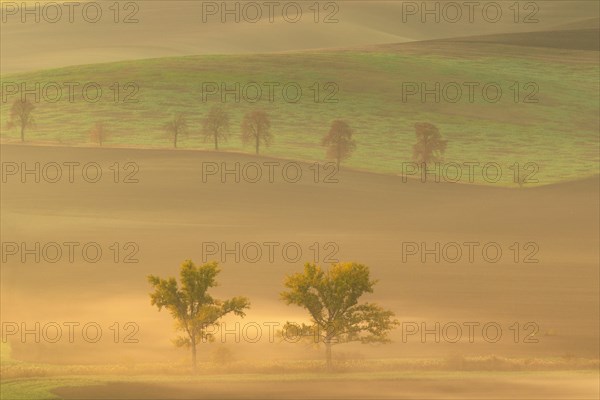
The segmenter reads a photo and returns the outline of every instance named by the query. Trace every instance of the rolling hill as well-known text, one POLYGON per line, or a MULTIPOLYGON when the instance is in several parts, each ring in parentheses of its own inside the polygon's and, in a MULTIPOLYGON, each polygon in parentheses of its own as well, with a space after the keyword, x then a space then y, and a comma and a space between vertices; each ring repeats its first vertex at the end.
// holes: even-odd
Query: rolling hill
MULTIPOLYGON (((164 123, 176 113, 186 113, 190 122, 190 135, 180 141, 181 148, 211 149, 200 137, 201 120, 211 106, 222 101, 220 93, 209 96, 206 84, 212 82, 232 89, 239 83, 240 102, 229 96, 224 104, 232 116, 231 139, 221 147, 229 151, 253 151, 243 147, 239 138, 239 125, 245 112, 260 108, 270 113, 275 142, 264 154, 284 158, 322 161, 325 153, 319 142, 333 119, 346 119, 356 131, 357 150, 346 166, 368 171, 399 174, 402 163, 410 161, 415 122, 430 122, 438 126, 449 143, 445 160, 449 162, 499 163, 504 169, 516 163, 536 163, 540 185, 592 176, 598 172, 598 52, 580 49, 590 47, 588 30, 582 30, 566 49, 548 33, 536 33, 466 38, 316 51, 269 54, 174 57, 78 66, 3 76, 3 81, 17 84, 25 82, 96 82, 104 88, 101 100, 93 103, 83 101, 81 92, 76 92, 74 101, 70 102, 65 94, 58 102, 39 102, 36 112, 37 125, 27 133, 27 141, 79 145, 90 145, 89 132, 95 121, 105 121, 112 135, 107 145, 154 147, 169 147, 170 143, 163 130, 164 123), (114 82, 122 85, 132 81, 139 89, 135 103, 123 103, 125 91, 114 101, 114 82), (303 91, 297 102, 285 97, 281 88, 292 82, 303 91), (271 102, 265 85, 268 81, 280 84, 271 102), (425 90, 435 88, 439 83, 439 99, 423 94, 425 90), (253 101, 257 94, 255 83, 263 93, 258 101, 253 101), (471 96, 467 85, 470 81, 476 86, 471 96), (548 46, 540 48, 540 38, 548 46), (408 92, 415 88, 419 91, 413 95, 408 92)), ((10 102, 7 98, 1 108, 2 140, 13 141, 18 138, 18 131, 5 129, 10 102)), ((500 179, 504 185, 515 185, 509 173, 500 179)))
POLYGON ((22 24, 18 14, 8 16, 0 34, 1 70, 5 73, 21 72, 76 65, 150 58, 210 54, 246 54, 306 50, 336 47, 362 46, 389 43, 443 39, 461 36, 549 30, 561 24, 573 24, 578 30, 582 21, 598 13, 598 3, 591 1, 531 1, 535 8, 522 2, 516 24, 514 3, 501 2, 501 18, 491 23, 484 18, 481 5, 477 7, 470 23, 467 8, 463 7, 458 21, 452 21, 452 14, 459 11, 446 8, 441 2, 430 2, 430 8, 437 3, 441 10, 437 20, 431 15, 423 22, 421 8, 410 13, 400 1, 367 1, 359 0, 317 3, 322 7, 317 17, 318 23, 314 22, 315 13, 313 3, 302 2, 302 18, 296 23, 285 23, 282 11, 275 13, 271 23, 267 9, 261 9, 261 19, 255 23, 242 20, 237 24, 231 16, 223 24, 219 13, 203 20, 202 2, 190 0, 170 1, 142 1, 121 10, 121 17, 132 15, 136 23, 114 23, 113 12, 105 2, 104 17, 96 23, 86 23, 78 13, 72 24, 64 18, 55 23, 29 21, 22 24), (329 15, 336 23, 321 23, 329 15), (524 19, 529 17, 531 23, 524 23, 524 19))

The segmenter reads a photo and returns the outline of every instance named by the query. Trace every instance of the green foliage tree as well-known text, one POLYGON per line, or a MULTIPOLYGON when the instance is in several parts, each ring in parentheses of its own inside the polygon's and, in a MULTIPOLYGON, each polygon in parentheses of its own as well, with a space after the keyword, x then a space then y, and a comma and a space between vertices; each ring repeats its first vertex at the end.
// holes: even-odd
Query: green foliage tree
POLYGON ((332 367, 332 345, 356 341, 363 343, 389 343, 388 334, 398 323, 394 318, 394 313, 372 303, 359 303, 359 298, 366 293, 372 293, 376 281, 371 280, 369 268, 365 265, 354 263, 334 263, 329 270, 325 271, 315 264, 307 263, 304 267, 304 271, 287 277, 284 283, 288 290, 281 293, 282 299, 289 305, 293 304, 305 308, 310 314, 311 324, 294 325, 287 323, 283 331, 289 330, 295 334, 311 338, 325 345, 327 367, 330 371, 332 367))
POLYGON ((244 144, 254 143, 256 154, 259 154, 259 149, 261 142, 268 147, 272 141, 272 135, 270 131, 270 119, 267 113, 261 110, 246 113, 241 124, 242 136, 242 140, 244 144))
POLYGON ((207 332, 207 328, 216 326, 222 317, 231 313, 243 317, 250 304, 248 299, 244 297, 237 297, 224 301, 215 299, 207 293, 208 289, 217 286, 216 277, 220 271, 217 262, 210 262, 198 267, 190 260, 186 260, 180 267, 180 287, 175 278, 162 279, 151 274, 147 279, 154 289, 150 296, 152 305, 158 306, 159 311, 163 308, 167 309, 176 321, 177 330, 183 331, 184 335, 176 339, 175 344, 179 347, 190 347, 192 352, 192 364, 195 371, 197 366, 197 346, 201 341, 214 340, 213 336, 207 332))
POLYGON ((230 120, 229 115, 225 109, 218 105, 214 105, 211 109, 208 114, 203 120, 203 128, 202 132, 204 135, 206 140, 213 140, 214 142, 215 150, 218 150, 219 140, 227 141, 228 137, 230 120))
POLYGON ((356 148, 356 143, 352 138, 353 132, 348 123, 342 120, 334 120, 329 131, 322 139, 322 145, 327 148, 326 156, 327 158, 336 160, 338 170, 342 161, 348 158, 356 148))
POLYGON ((178 114, 165 124, 164 128, 167 135, 173 142, 173 147, 177 149, 177 145, 179 136, 187 134, 188 130, 188 124, 187 119, 184 114, 178 114))
POLYGON ((416 123, 415 125, 416 137, 417 141, 413 148, 413 160, 418 163, 425 164, 425 166, 429 163, 442 161, 443 155, 447 147, 447 140, 443 140, 438 128, 434 125, 429 123, 416 123))
POLYGON ((11 107, 9 115, 9 119, 6 125, 7 129, 11 129, 16 126, 20 129, 21 142, 25 142, 25 132, 26 128, 33 126, 34 122, 32 115, 32 113, 35 107, 29 100, 25 99, 16 99, 13 103, 11 107))

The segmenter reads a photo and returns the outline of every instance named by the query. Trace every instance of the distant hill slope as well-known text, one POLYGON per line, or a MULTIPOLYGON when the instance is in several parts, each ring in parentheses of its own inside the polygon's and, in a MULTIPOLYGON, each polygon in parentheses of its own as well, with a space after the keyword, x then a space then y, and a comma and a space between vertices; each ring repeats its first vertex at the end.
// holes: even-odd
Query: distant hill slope
POLYGON ((589 18, 562 24, 556 26, 551 30, 567 30, 590 29, 600 29, 600 20, 599 16, 594 18, 589 18))
POLYGON ((584 29, 562 30, 519 33, 498 34, 481 36, 474 36, 462 38, 454 38, 445 40, 456 42, 465 42, 490 43, 532 47, 542 47, 560 49, 577 50, 600 51, 600 29, 596 28, 584 29))
POLYGON ((363 50, 378 51, 416 51, 428 49, 438 49, 450 54, 454 51, 458 54, 482 54, 491 53, 500 49, 490 47, 490 45, 506 45, 502 51, 514 55, 548 57, 550 58, 559 53, 546 51, 545 49, 565 49, 573 52, 563 52, 562 54, 567 57, 574 56, 586 61, 598 62, 597 56, 583 55, 579 51, 593 52, 600 51, 600 28, 571 29, 546 31, 536 31, 520 33, 507 33, 487 35, 465 36, 405 43, 394 43, 359 47, 363 50), (527 46, 528 49, 519 49, 527 46))
MULTIPOLYGON (((591 1, 537 1, 536 23, 514 23, 513 12, 508 1, 502 2, 503 18, 495 23, 486 22, 482 17, 480 4, 473 23, 469 23, 465 9, 461 21, 453 23, 443 19, 436 23, 432 16, 424 23, 419 12, 405 17, 402 1, 357 0, 332 2, 296 2, 303 5, 303 18, 297 23, 286 23, 279 12, 272 23, 266 20, 267 12, 263 12, 263 20, 253 23, 241 21, 237 23, 231 18, 224 24, 218 14, 203 23, 202 5, 208 2, 170 0, 133 2, 138 9, 134 16, 139 22, 126 24, 113 22, 113 11, 104 8, 105 17, 97 23, 86 23, 79 18, 72 23, 62 21, 55 23, 21 23, 19 15, 11 16, 3 23, 0 38, 0 63, 3 73, 9 73, 77 65, 149 58, 209 54, 246 54, 373 45, 377 44, 440 39, 463 36, 494 34, 535 30, 551 30, 561 24, 576 23, 598 13, 598 3, 591 1), (334 11, 332 4, 338 9, 333 18, 337 23, 323 23, 323 19, 334 11), (314 23, 314 4, 320 5, 319 23, 314 23)), ((530 8, 522 11, 521 19, 530 15, 530 8)), ((443 2, 433 2, 439 7, 443 2)), ((419 6, 424 2, 413 2, 419 6)))
MULTIPOLYGON (((36 126, 27 132, 27 140, 81 145, 90 143, 89 132, 96 121, 105 121, 113 135, 105 145, 171 147, 163 127, 175 113, 186 113, 190 126, 190 135, 180 139, 179 147, 211 149, 199 134, 202 120, 211 106, 221 101, 219 94, 203 100, 203 83, 216 82, 227 85, 274 82, 299 84, 304 93, 298 102, 288 102, 278 91, 272 103, 265 94, 257 103, 243 98, 238 103, 229 98, 225 105, 231 114, 231 138, 221 149, 233 151, 253 151, 240 141, 240 124, 244 114, 250 110, 265 109, 271 117, 275 143, 263 153, 282 158, 324 161, 321 139, 334 119, 345 119, 355 131, 357 150, 344 165, 362 170, 399 174, 403 162, 411 161, 416 122, 434 123, 449 142, 445 157, 447 162, 498 163, 505 168, 501 183, 514 186, 509 165, 535 163, 539 168, 536 177, 540 185, 582 178, 598 173, 599 94, 597 89, 599 73, 598 52, 551 47, 526 47, 523 43, 537 43, 538 33, 519 35, 520 45, 506 44, 506 35, 489 38, 464 38, 347 49, 267 54, 176 57, 80 66, 5 76, 6 81, 73 82, 100 82, 108 93, 114 93, 107 87, 115 82, 134 82, 139 86, 138 103, 115 103, 110 97, 91 105, 78 98, 72 104, 65 99, 55 103, 41 102, 36 108, 36 126), (464 85, 461 97, 453 102, 443 95, 438 102, 420 95, 406 96, 405 87, 407 83, 431 89, 437 82, 441 87, 456 83, 475 82, 479 85, 472 102, 464 85), (498 85, 503 96, 496 102, 484 100, 482 87, 489 84, 498 85), (328 81, 337 84, 336 102, 324 102, 325 96, 332 93, 323 87, 328 81), (315 102, 314 84, 319 83, 320 91, 315 102)), ((1 105, 2 139, 9 141, 18 139, 17 129, 5 130, 10 102, 1 105)))

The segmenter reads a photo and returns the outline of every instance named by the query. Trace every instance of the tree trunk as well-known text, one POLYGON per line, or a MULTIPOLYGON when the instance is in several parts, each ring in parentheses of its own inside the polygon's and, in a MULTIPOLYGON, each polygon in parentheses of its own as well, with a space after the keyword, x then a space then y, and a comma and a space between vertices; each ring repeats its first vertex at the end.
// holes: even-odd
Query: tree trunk
POLYGON ((329 339, 325 339, 326 353, 326 367, 328 372, 332 372, 332 345, 329 339))
POLYGON ((259 140, 260 137, 257 133, 256 138, 256 153, 258 156, 259 152, 259 145, 260 141, 259 140))
POLYGON ((196 373, 197 369, 197 355, 196 342, 194 337, 192 340, 192 347, 191 345, 192 351, 192 362, 193 372, 196 373))
POLYGON ((218 135, 219 134, 215 133, 214 138, 215 150, 218 150, 218 135))
POLYGON ((24 142, 24 134, 25 128, 22 124, 21 129, 21 142, 24 142))

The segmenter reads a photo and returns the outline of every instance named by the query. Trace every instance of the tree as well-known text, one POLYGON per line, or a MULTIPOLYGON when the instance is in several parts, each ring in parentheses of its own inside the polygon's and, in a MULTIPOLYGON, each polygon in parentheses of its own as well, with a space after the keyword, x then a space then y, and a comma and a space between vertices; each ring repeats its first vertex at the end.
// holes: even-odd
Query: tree
POLYGON ((31 114, 35 108, 35 107, 29 100, 25 99, 18 99, 14 101, 10 111, 9 117, 9 121, 7 123, 7 129, 11 129, 16 126, 20 128, 21 143, 25 141, 25 132, 26 128, 33 126, 34 120, 31 114))
POLYGON ((316 264, 306 263, 302 273, 297 273, 286 278, 285 285, 289 290, 281 293, 281 297, 288 305, 293 304, 307 309, 311 317, 311 324, 293 325, 288 323, 284 329, 295 328, 296 333, 303 336, 312 337, 320 343, 325 343, 327 368, 331 371, 332 363, 332 345, 356 341, 363 343, 384 343, 389 342, 387 335, 399 323, 394 318, 394 313, 372 303, 359 303, 359 298, 366 293, 372 293, 376 281, 369 280, 369 267, 355 263, 343 263, 333 264, 328 271, 324 271, 316 264))
POLYGON ((90 131, 90 139, 91 141, 99 144, 101 147, 103 144, 110 135, 109 131, 108 131, 104 122, 99 121, 98 120, 90 131))
POLYGON ((223 347, 221 346, 214 350, 212 356, 212 360, 214 364, 221 365, 226 365, 232 363, 234 360, 234 356, 232 351, 227 347, 223 347))
POLYGON ((180 288, 175 278, 162 279, 153 275, 148 276, 149 283, 153 286, 154 292, 150 294, 152 305, 156 305, 160 311, 163 307, 168 310, 176 321, 177 330, 184 332, 184 336, 179 337, 174 343, 179 347, 190 347, 192 352, 192 364, 195 372, 197 364, 196 357, 199 340, 214 340, 213 336, 206 332, 207 328, 216 326, 221 318, 230 313, 243 317, 245 316, 244 310, 249 308, 250 304, 248 299, 244 297, 235 297, 229 300, 223 301, 215 299, 207 293, 208 289, 217 286, 216 277, 220 271, 217 262, 210 262, 198 267, 190 260, 186 260, 180 267, 180 288))
POLYGON ((447 146, 447 140, 443 140, 438 128, 434 125, 429 123, 416 123, 415 126, 417 143, 413 147, 413 160, 426 165, 431 162, 436 162, 441 161, 447 146))
POLYGON ((272 135, 269 130, 270 128, 270 120, 266 112, 261 110, 249 112, 245 115, 241 125, 242 133, 242 140, 244 144, 253 143, 255 144, 256 154, 259 154, 259 147, 261 142, 268 147, 272 141, 272 135))
POLYGON ((188 130, 188 125, 186 117, 182 114, 177 114, 179 115, 174 116, 172 120, 168 121, 165 125, 164 128, 169 138, 173 139, 173 144, 174 148, 178 148, 177 147, 178 136, 187 134, 188 130))
POLYGON ((229 130, 229 114, 221 107, 215 104, 211 109, 206 117, 203 121, 203 132, 206 140, 214 140, 215 150, 218 150, 219 139, 227 141, 229 130))
POLYGON ((344 120, 335 120, 332 124, 329 133, 324 136, 322 140, 322 146, 327 146, 326 158, 335 159, 337 164, 337 168, 339 169, 341 161, 348 158, 356 148, 356 144, 352 137, 353 132, 349 125, 344 120))

